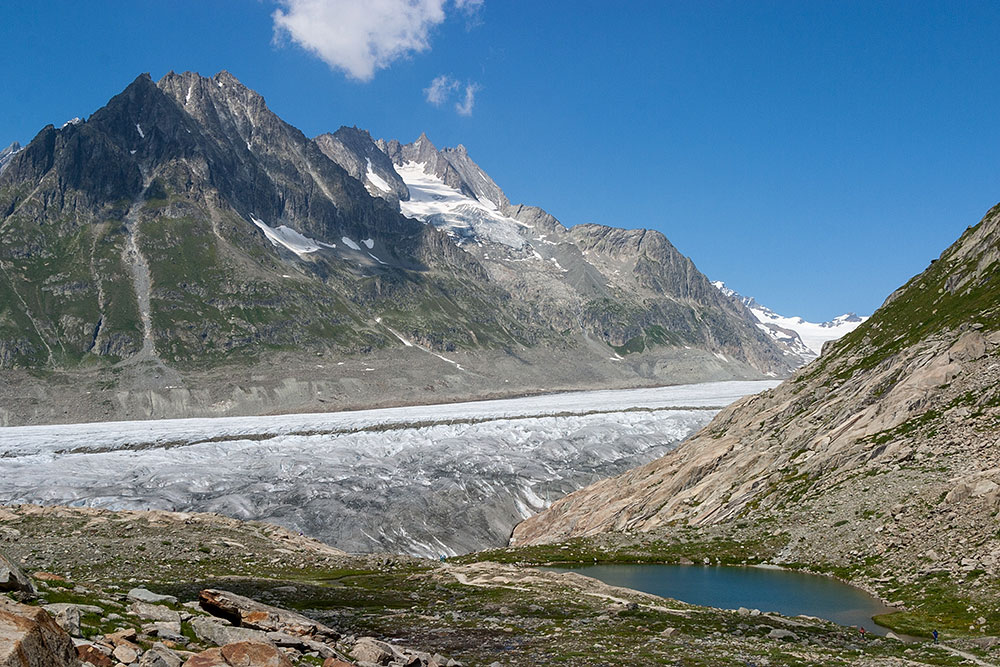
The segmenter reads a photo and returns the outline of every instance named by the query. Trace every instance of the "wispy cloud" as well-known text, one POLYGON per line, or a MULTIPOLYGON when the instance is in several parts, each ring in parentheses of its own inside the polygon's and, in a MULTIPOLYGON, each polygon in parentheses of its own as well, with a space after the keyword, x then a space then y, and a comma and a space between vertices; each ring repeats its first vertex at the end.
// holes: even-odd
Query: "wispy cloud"
MULTIPOLYGON (((447 0, 278 0, 281 7, 272 14, 276 41, 286 37, 323 60, 332 68, 341 70, 354 79, 367 82, 373 78, 377 70, 385 68, 397 59, 430 49, 430 31, 445 20, 447 0)), ((454 0, 454 6, 468 16, 480 10, 483 0, 454 0)))
POLYGON ((453 91, 457 90, 460 85, 458 81, 453 79, 447 75, 440 75, 433 79, 429 87, 424 90, 427 102, 435 106, 440 106, 445 103, 451 95, 453 91))
POLYGON ((463 100, 455 104, 456 111, 461 115, 466 116, 470 116, 474 107, 476 94, 481 88, 479 84, 470 82, 466 86, 463 100))
POLYGON ((464 14, 466 18, 466 29, 470 30, 482 24, 482 11, 484 4, 484 0, 455 0, 455 7, 464 14))
POLYGON ((447 74, 443 74, 434 78, 428 87, 424 89, 425 97, 428 103, 438 107, 455 98, 457 92, 459 100, 454 103, 454 108, 457 113, 464 116, 471 116, 474 106, 477 92, 481 90, 481 86, 475 82, 468 82, 464 88, 464 93, 458 93, 463 88, 458 80, 447 74))

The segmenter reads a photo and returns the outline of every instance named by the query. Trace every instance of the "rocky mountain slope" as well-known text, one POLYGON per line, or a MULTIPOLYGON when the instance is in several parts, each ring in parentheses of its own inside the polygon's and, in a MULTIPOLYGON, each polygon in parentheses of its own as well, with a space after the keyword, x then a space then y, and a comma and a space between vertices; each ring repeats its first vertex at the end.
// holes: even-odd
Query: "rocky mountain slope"
POLYGON ((514 206, 461 148, 439 151, 424 137, 410 145, 374 140, 363 130, 347 127, 311 140, 268 110, 263 98, 223 71, 214 77, 170 73, 156 83, 144 74, 88 119, 42 130, 25 148, 7 154, 0 185, 0 395, 6 422, 251 413, 404 402, 418 389, 447 398, 567 387, 616 386, 785 374, 790 367, 745 309, 723 298, 660 233, 589 226, 566 229, 538 208, 514 206), (435 202, 436 187, 463 201, 448 217, 420 213, 435 202), (368 358, 376 358, 388 372, 371 372, 368 358))
POLYGON ((734 404, 678 449, 655 462, 574 493, 514 529, 514 543, 541 543, 611 531, 673 531, 677 526, 718 527, 731 538, 755 544, 767 536, 780 536, 782 547, 769 554, 776 562, 809 564, 876 587, 885 597, 934 593, 942 599, 960 598, 948 619, 967 618, 972 630, 997 624, 995 576, 1000 570, 1000 543, 994 525, 1000 503, 1000 355, 1000 209, 998 205, 919 275, 891 295, 872 317, 778 387, 734 404))
POLYGON ((797 316, 783 316, 757 301, 754 297, 746 297, 729 288, 723 281, 712 281, 723 294, 748 308, 757 321, 760 328, 771 337, 774 341, 788 356, 798 359, 803 365, 819 356, 827 342, 837 340, 856 328, 867 319, 852 312, 841 315, 823 323, 814 323, 797 316))

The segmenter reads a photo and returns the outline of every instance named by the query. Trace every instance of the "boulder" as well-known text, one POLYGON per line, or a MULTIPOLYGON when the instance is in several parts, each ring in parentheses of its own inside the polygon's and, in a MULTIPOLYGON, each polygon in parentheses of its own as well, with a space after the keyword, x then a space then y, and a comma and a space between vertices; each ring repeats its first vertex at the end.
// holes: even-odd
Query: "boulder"
POLYGON ((88 644, 84 644, 76 647, 78 659, 95 667, 113 667, 116 663, 106 654, 94 645, 88 644))
POLYGON ((353 663, 349 663, 344 661, 337 658, 328 658, 323 663, 322 667, 356 667, 353 663))
POLYGON ((160 604, 155 604, 137 601, 132 604, 130 609, 135 614, 141 618, 149 620, 168 622, 180 622, 180 614, 173 610, 160 604))
POLYGON ((788 630, 776 628, 770 631, 767 636, 771 639, 794 641, 798 641, 798 636, 794 633, 788 630))
POLYGON ((978 330, 971 330, 963 334, 952 346, 948 352, 949 360, 967 362, 976 360, 984 356, 986 352, 986 340, 978 330))
POLYGON ((276 646, 280 648, 290 648, 302 653, 315 652, 322 658, 336 657, 336 653, 327 644, 301 636, 291 635, 285 633, 273 632, 267 633, 267 639, 276 646))
POLYGON ((0 667, 78 667, 80 664, 74 644, 69 636, 44 609, 15 603, 4 598, 0 598, 0 667))
POLYGON ((156 622, 144 625, 142 629, 145 634, 178 643, 186 643, 187 639, 182 633, 181 622, 156 622))
POLYGON ((127 597, 134 601, 153 603, 159 603, 164 602, 173 604, 177 604, 177 598, 173 596, 156 594, 143 588, 133 588, 127 593, 127 597))
POLYGON ((191 621, 192 628, 197 636, 204 641, 220 646, 233 643, 244 642, 269 643, 267 633, 257 630, 226 625, 208 617, 198 617, 191 621))
POLYGON ((136 661, 138 658, 138 651, 134 648, 125 644, 117 645, 112 653, 112 656, 122 663, 129 664, 136 661))
POLYGON ((387 665, 398 657, 402 658, 403 656, 395 647, 385 642, 380 641, 371 637, 363 637, 358 639, 351 650, 351 655, 360 662, 367 662, 382 665, 387 665))
POLYGON ((34 596, 36 592, 33 584, 28 576, 15 564, 0 551, 0 592, 21 592, 34 596))
POLYGON ((137 631, 133 628, 127 628, 105 635, 105 641, 116 647, 122 645, 128 646, 134 648, 138 647, 133 643, 137 636, 137 631))
POLYGON ((272 645, 252 642, 239 642, 208 650, 193 656, 184 663, 183 667, 293 667, 291 661, 282 653, 272 645))
POLYGON ((160 643, 156 643, 148 650, 143 654, 139 662, 139 667, 182 667, 183 659, 174 651, 160 643))
POLYGON ((292 635, 305 636, 316 636, 331 640, 339 639, 339 633, 324 625, 297 613, 261 603, 246 597, 222 590, 206 589, 199 594, 200 603, 204 610, 238 624, 242 627, 268 632, 279 632, 292 635))
POLYGON ((58 625, 66 632, 70 635, 76 637, 81 636, 81 611, 76 605, 62 604, 52 604, 42 607, 51 614, 58 625))

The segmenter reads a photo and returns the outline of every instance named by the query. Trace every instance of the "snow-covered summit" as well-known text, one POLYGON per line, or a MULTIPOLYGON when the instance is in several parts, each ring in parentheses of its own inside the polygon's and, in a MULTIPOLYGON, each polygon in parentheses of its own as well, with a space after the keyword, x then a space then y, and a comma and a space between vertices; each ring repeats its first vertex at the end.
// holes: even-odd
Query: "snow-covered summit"
POLYGON ((714 281, 713 285, 729 297, 739 301, 745 305, 759 322, 758 326, 783 347, 787 353, 799 354, 806 362, 820 355, 825 342, 838 339, 856 328, 867 319, 852 312, 838 316, 829 321, 818 323, 810 322, 801 317, 781 315, 756 301, 753 297, 745 297, 726 286, 723 281, 714 281))

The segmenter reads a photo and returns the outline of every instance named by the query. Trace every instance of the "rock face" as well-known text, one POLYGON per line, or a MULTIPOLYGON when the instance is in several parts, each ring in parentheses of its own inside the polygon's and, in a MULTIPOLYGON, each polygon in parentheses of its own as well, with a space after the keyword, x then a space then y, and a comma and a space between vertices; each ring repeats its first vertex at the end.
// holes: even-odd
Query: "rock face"
POLYGON ((80 665, 72 640, 56 623, 46 611, 40 608, 14 603, 0 595, 0 667, 76 667, 80 665))
POLYGON ((546 543, 570 537, 614 531, 652 531, 675 524, 740 526, 748 535, 777 535, 788 542, 778 560, 841 565, 868 558, 870 566, 907 579, 924 566, 923 554, 945 547, 946 556, 935 566, 954 573, 981 569, 992 575, 1000 568, 1000 543, 992 527, 1000 496, 1000 255, 1000 209, 998 205, 919 275, 895 292, 872 317, 779 387, 735 403, 679 449, 652 463, 571 494, 515 528, 513 543, 546 543))
POLYGON ((8 155, 0 180, 0 299, 10 310, 0 324, 0 424, 328 409, 348 401, 399 402, 428 387, 427 375, 440 376, 449 395, 755 377, 788 373, 790 366, 741 305, 720 298, 697 269, 658 233, 583 225, 569 230, 539 209, 514 205, 462 148, 439 150, 424 136, 412 143, 373 141, 365 131, 347 127, 311 140, 270 111, 262 98, 225 71, 209 79, 189 73, 165 75, 158 83, 143 75, 85 121, 42 129, 29 145, 8 155), (407 213, 415 189, 403 176, 416 170, 430 184, 463 199, 452 213, 466 219, 459 225, 426 224, 407 213), (384 376, 348 376, 330 369, 335 363, 376 354, 388 359, 384 376), (493 240, 478 246, 452 230, 471 226, 493 240), (38 368, 58 375, 39 380, 38 368))

